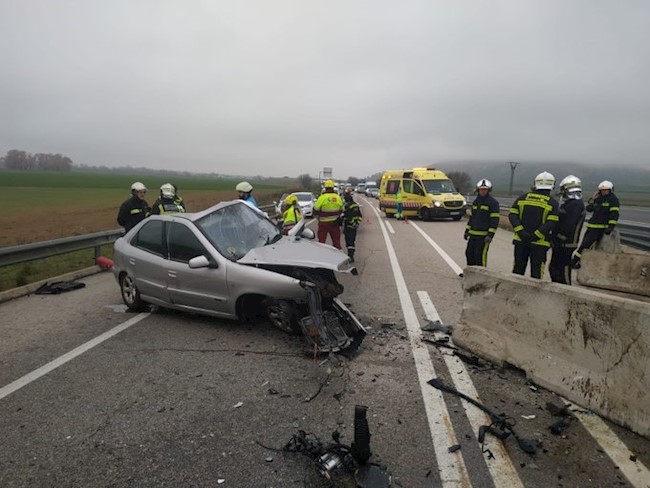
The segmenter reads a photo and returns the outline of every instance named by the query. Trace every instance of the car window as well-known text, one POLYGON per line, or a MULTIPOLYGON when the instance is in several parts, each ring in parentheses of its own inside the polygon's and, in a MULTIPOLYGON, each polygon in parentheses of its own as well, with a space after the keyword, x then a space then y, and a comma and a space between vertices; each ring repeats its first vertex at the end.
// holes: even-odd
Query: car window
POLYGON ((428 194, 429 193, 435 194, 446 193, 453 193, 457 191, 450 179, 442 179, 440 180, 423 180, 422 182, 428 194))
POLYGON ((403 190, 406 193, 413 193, 413 180, 409 179, 404 179, 402 184, 403 190))
POLYGON ((386 185, 386 194, 396 194, 399 189, 399 185, 401 180, 389 180, 386 185))
POLYGON ((262 214, 243 203, 236 203, 216 210, 196 221, 197 226, 213 245, 221 255, 229 259, 234 260, 240 259, 253 248, 259 247, 275 242, 281 237, 281 233, 277 227, 262 214))
POLYGON ((186 262, 195 257, 203 255, 209 258, 209 254, 189 227, 179 223, 171 223, 168 228, 167 244, 168 243, 169 258, 176 261, 186 262))
POLYGON ((313 194, 309 193, 296 193, 297 199, 301 202, 309 202, 313 200, 314 198, 313 194))
POLYGON ((163 221, 157 220, 151 220, 143 225, 136 235, 131 241, 131 244, 139 248, 156 254, 162 256, 164 255, 163 236, 163 221))

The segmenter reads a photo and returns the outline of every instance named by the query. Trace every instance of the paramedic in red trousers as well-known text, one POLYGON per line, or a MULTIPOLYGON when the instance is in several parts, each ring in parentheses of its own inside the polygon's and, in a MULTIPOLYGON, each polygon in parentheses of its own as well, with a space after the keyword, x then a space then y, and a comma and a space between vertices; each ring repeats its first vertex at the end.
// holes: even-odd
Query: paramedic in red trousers
POLYGON ((335 191, 336 183, 332 180, 326 180, 323 185, 325 190, 319 197, 314 205, 314 212, 318 222, 317 237, 319 242, 326 243, 328 233, 332 240, 332 245, 341 250, 341 244, 340 240, 341 234, 340 226, 343 207, 343 202, 341 198, 335 191))
POLYGON ((532 278, 542 279, 547 253, 550 246, 550 235, 558 223, 559 217, 559 202, 549 194, 555 185, 555 177, 546 171, 535 176, 534 185, 531 191, 518 197, 510 208, 509 219, 514 231, 514 262, 513 273, 523 275, 530 260, 530 274, 532 278))
POLYGON ((489 194, 492 188, 492 183, 488 180, 484 178, 479 181, 476 185, 476 191, 477 195, 471 206, 471 214, 464 235, 464 239, 468 241, 466 251, 467 265, 487 266, 487 255, 490 244, 495 234, 500 220, 499 205, 498 201, 489 194))
POLYGON ((552 235, 552 255, 549 267, 549 274, 553 282, 571 285, 571 263, 572 255, 578 246, 581 232, 586 215, 585 206, 582 199, 582 184, 580 179, 572 174, 561 180, 559 194, 561 201, 559 212, 559 222, 552 235))
POLYGON ((598 190, 588 201, 586 208, 586 212, 593 212, 591 217, 586 225, 587 229, 583 237, 582 242, 574 254, 572 261, 572 269, 578 269, 581 267, 581 259, 583 250, 590 248, 601 240, 603 236, 611 234, 615 227, 618 221, 620 212, 620 204, 617 197, 613 192, 614 185, 611 181, 605 180, 598 185, 598 190))

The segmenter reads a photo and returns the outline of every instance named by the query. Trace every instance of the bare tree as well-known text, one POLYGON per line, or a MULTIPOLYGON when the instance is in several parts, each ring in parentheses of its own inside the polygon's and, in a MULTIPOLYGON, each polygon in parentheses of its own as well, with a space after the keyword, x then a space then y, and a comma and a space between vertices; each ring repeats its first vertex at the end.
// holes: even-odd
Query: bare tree
POLYGON ((308 174, 302 174, 298 176, 298 182, 302 189, 304 189, 309 190, 311 187, 313 183, 313 178, 308 174))
POLYGON ((473 186, 472 184, 470 175, 468 173, 460 171, 453 171, 445 173, 452 181, 457 190, 461 193, 467 193, 472 190, 473 186))

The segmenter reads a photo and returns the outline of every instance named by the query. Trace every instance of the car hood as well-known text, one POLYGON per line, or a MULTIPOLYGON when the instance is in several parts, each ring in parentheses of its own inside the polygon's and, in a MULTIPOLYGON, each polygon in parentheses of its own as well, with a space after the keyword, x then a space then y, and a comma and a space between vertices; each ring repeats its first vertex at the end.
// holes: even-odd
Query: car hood
POLYGON ((298 237, 283 237, 278 242, 261 247, 253 249, 236 262, 247 265, 274 265, 329 269, 340 272, 352 272, 355 268, 350 265, 347 255, 334 247, 298 237))

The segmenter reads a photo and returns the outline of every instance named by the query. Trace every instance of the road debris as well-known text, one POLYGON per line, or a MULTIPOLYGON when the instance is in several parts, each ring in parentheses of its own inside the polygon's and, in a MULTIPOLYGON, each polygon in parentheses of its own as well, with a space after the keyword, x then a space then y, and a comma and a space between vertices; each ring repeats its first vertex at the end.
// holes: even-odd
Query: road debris
POLYGON ((241 408, 239 407, 243 406, 243 402, 239 401, 241 402, 236 403, 233 407, 234 408, 241 408))
POLYGON ((440 332, 449 335, 453 333, 453 325, 444 325, 441 321, 437 320, 433 321, 429 320, 422 327, 421 325, 421 330, 429 332, 440 332))
POLYGON ((536 418, 536 415, 521 415, 522 418, 528 420, 532 420, 536 418))
POLYGON ((60 294, 62 293, 86 287, 85 283, 76 281, 57 281, 48 284, 47 282, 40 286, 34 293, 38 295, 51 294, 60 294))
POLYGON ((451 453, 453 453, 461 449, 461 445, 460 444, 456 444, 456 445, 451 446, 448 448, 448 452, 451 453))

